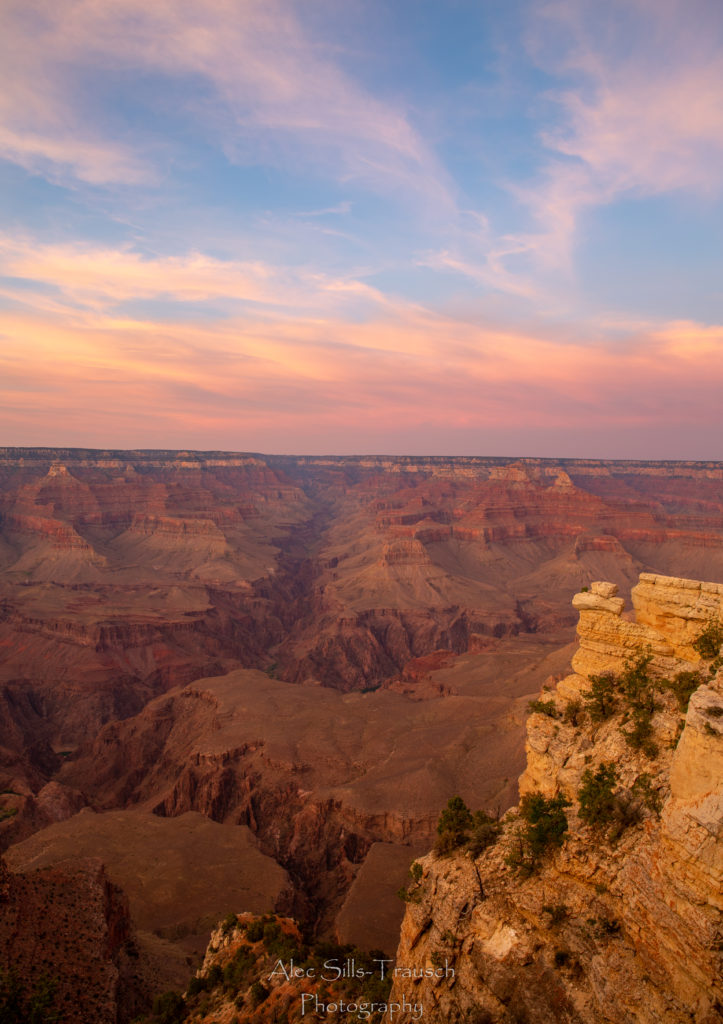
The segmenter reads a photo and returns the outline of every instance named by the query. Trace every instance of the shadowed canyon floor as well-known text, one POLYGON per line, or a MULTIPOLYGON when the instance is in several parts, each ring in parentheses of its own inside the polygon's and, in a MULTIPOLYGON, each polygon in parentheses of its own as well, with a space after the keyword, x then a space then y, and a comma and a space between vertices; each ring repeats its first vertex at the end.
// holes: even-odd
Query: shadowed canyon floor
POLYGON ((428 846, 441 807, 453 793, 490 808, 512 805, 523 760, 525 705, 546 679, 566 672, 576 619, 569 596, 595 579, 612 579, 626 596, 641 570, 723 579, 723 467, 718 463, 642 463, 497 459, 303 458, 207 453, 0 449, 0 836, 17 876, 62 861, 71 849, 103 859, 110 881, 128 892, 131 916, 152 955, 166 957, 168 977, 204 942, 219 911, 278 909, 324 932, 392 950, 396 943, 394 913, 380 919, 373 903, 396 889, 417 848, 428 846), (196 816, 200 812, 218 832, 229 860, 202 857, 211 900, 207 917, 178 887, 161 885, 164 863, 179 877, 211 839, 196 816), (133 877, 156 890, 145 912, 133 877), (238 907, 245 877, 256 885, 238 907), (240 872, 240 889, 229 882, 230 865, 240 872), (128 836, 124 852, 114 836, 128 836))

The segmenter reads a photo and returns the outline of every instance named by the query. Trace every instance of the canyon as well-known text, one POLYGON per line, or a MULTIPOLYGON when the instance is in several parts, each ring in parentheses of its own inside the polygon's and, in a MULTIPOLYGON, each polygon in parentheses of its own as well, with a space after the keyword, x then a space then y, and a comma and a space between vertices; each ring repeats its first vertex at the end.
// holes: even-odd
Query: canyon
MULTIPOLYGON (((569 597, 599 579, 611 580, 627 600, 641 575, 723 580, 723 466, 719 463, 649 463, 487 458, 298 457, 216 452, 0 449, 0 843, 15 886, 43 872, 69 871, 68 856, 84 857, 123 897, 144 975, 178 987, 204 949, 213 924, 231 910, 291 914, 311 933, 394 952, 403 906, 382 921, 369 908, 388 899, 403 883, 410 861, 431 847, 440 810, 453 793, 476 805, 504 811, 518 800, 517 778, 524 766, 526 705, 547 679, 563 679, 572 654, 577 612, 569 597), (202 861, 204 882, 190 897, 184 883, 202 861)), ((593 627, 576 656, 599 664, 593 627)), ((607 646, 622 643, 619 623, 607 646)))

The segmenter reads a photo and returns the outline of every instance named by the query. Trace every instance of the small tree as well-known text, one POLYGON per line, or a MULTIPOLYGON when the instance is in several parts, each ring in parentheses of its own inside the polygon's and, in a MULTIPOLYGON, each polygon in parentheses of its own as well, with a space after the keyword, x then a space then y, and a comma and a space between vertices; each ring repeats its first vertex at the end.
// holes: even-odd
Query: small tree
POLYGON ((496 842, 501 832, 500 821, 481 810, 474 813, 471 837, 467 844, 467 848, 471 853, 473 857, 477 857, 496 842))
POLYGON ((592 720, 598 722, 606 720, 614 713, 616 706, 615 690, 616 686, 614 677, 611 672, 600 675, 595 675, 590 677, 591 686, 589 691, 582 695, 592 720))
POLYGON ((152 1009, 154 1020, 159 1024, 179 1024, 184 1021, 187 1015, 187 1011, 185 1002, 180 994, 174 991, 169 991, 159 996, 154 1000, 152 1009))
POLYGON ((467 841, 469 831, 473 824, 473 818, 469 809, 460 796, 455 796, 449 800, 448 804, 441 814, 437 827, 438 838, 435 844, 435 849, 438 853, 446 854, 461 846, 467 841))
POLYGON ((652 683, 647 669, 652 659, 652 654, 646 652, 634 661, 627 662, 623 673, 620 679, 620 687, 624 696, 632 707, 649 709, 651 713, 655 710, 652 683))
POLYGON ((539 859, 548 849, 562 846, 568 827, 568 823, 564 808, 570 805, 570 801, 561 795, 548 799, 538 792, 525 794, 520 803, 520 814, 528 824, 526 831, 526 840, 535 858, 539 859))
POLYGON ((652 759, 658 755, 658 747, 653 738, 653 730, 651 716, 645 708, 634 708, 633 713, 633 730, 624 732, 626 741, 633 749, 642 750, 645 755, 652 759))
POLYGON ((271 992, 261 981, 257 981, 251 986, 250 993, 251 1006, 255 1008, 265 1001, 271 992))
POLYGON ((666 686, 674 695, 678 703, 679 710, 686 713, 690 699, 695 690, 702 684, 702 679, 697 671, 684 671, 677 674, 672 682, 668 682, 666 686))
POLYGON ((566 705, 563 712, 563 722, 574 727, 578 726, 582 713, 582 701, 576 698, 569 701, 566 705))
POLYGON ((505 862, 526 877, 535 872, 545 854, 563 844, 568 830, 568 823, 564 808, 570 805, 570 801, 561 795, 548 799, 538 792, 525 794, 521 800, 519 809, 521 818, 527 823, 515 835, 512 847, 505 862))
POLYGON ((578 798, 580 805, 580 816, 583 821, 594 827, 602 827, 612 822, 615 812, 615 805, 614 788, 618 779, 617 770, 612 762, 601 762, 594 774, 589 768, 584 772, 578 792, 578 798))
POLYGON ((706 660, 714 659, 721 653, 721 649, 723 645, 723 623, 710 619, 701 633, 694 641, 692 646, 701 657, 706 660))
POLYGON ((538 713, 554 719, 559 718, 559 713, 555 704, 554 700, 545 700, 538 699, 528 703, 527 707, 529 714, 538 713))

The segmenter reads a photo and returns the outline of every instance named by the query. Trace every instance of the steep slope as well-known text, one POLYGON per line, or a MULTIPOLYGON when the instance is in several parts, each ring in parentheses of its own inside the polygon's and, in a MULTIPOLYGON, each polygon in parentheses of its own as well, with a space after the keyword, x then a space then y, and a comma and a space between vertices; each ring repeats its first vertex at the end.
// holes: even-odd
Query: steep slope
POLYGON ((0 858, 0 963, 4 966, 0 978, 0 1015, 9 1020, 59 1020, 66 1024, 125 1024, 136 1016, 147 1000, 149 981, 139 968, 137 950, 125 900, 121 891, 109 881, 100 861, 72 859, 43 870, 12 873, 0 858))
MULTIPOLYGON (((396 978, 391 998, 424 1004, 424 1021, 565 1024, 710 1024, 721 1019, 723 996, 721 965, 723 852, 723 675, 714 656, 723 636, 708 624, 723 621, 723 586, 645 574, 633 592, 636 620, 625 617, 614 584, 595 584, 572 602, 580 612, 580 648, 573 660, 574 672, 546 694, 528 721, 527 768, 520 780, 521 806, 502 821, 501 835, 481 854, 427 855, 419 881, 412 885, 396 961, 405 968, 396 978), (707 632, 708 646, 694 640, 707 632)), ((409 1013, 394 1016, 398 1022, 416 1019, 409 1013)))

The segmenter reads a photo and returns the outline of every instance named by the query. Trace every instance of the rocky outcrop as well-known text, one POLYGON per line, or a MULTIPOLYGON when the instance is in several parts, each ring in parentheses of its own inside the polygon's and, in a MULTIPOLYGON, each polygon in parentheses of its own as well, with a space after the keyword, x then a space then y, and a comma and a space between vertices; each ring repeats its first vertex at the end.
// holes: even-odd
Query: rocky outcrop
POLYGON ((689 669, 700 659, 691 645, 709 620, 723 620, 723 585, 643 573, 631 593, 634 612, 634 620, 623 616, 624 601, 617 594, 615 584, 593 583, 589 591, 576 594, 572 601, 580 616, 577 632, 580 646, 572 661, 573 670, 583 675, 612 671, 621 672, 626 660, 643 650, 648 650, 654 655, 654 664, 662 674, 689 669))
POLYGON ((12 873, 0 858, 0 961, 16 980, 20 1003, 30 1020, 44 1008, 50 1019, 61 1020, 66 1024, 127 1024, 148 1004, 148 979, 143 979, 138 969, 136 950, 124 893, 109 881, 100 860, 80 860, 76 858, 39 871, 12 873))
MULTIPOLYGON (((572 660, 575 671, 542 696, 528 722, 527 767, 520 780, 521 806, 503 819, 500 837, 481 855, 426 856, 420 881, 411 890, 396 962, 411 970, 397 978, 391 998, 424 1004, 424 1021, 550 1024, 715 1024, 723 1012, 721 960, 723 930, 723 675, 716 662, 702 658, 693 643, 708 622, 721 616, 722 585, 644 574, 633 595, 638 621, 628 619, 613 584, 597 583, 573 600, 580 613, 580 649, 572 660), (530 854, 531 800, 538 797, 565 799, 568 830, 535 857, 530 854), (590 677, 601 678, 612 703, 602 711, 590 677)), ((409 1012, 393 1019, 406 1022, 415 1018, 409 1012)))

